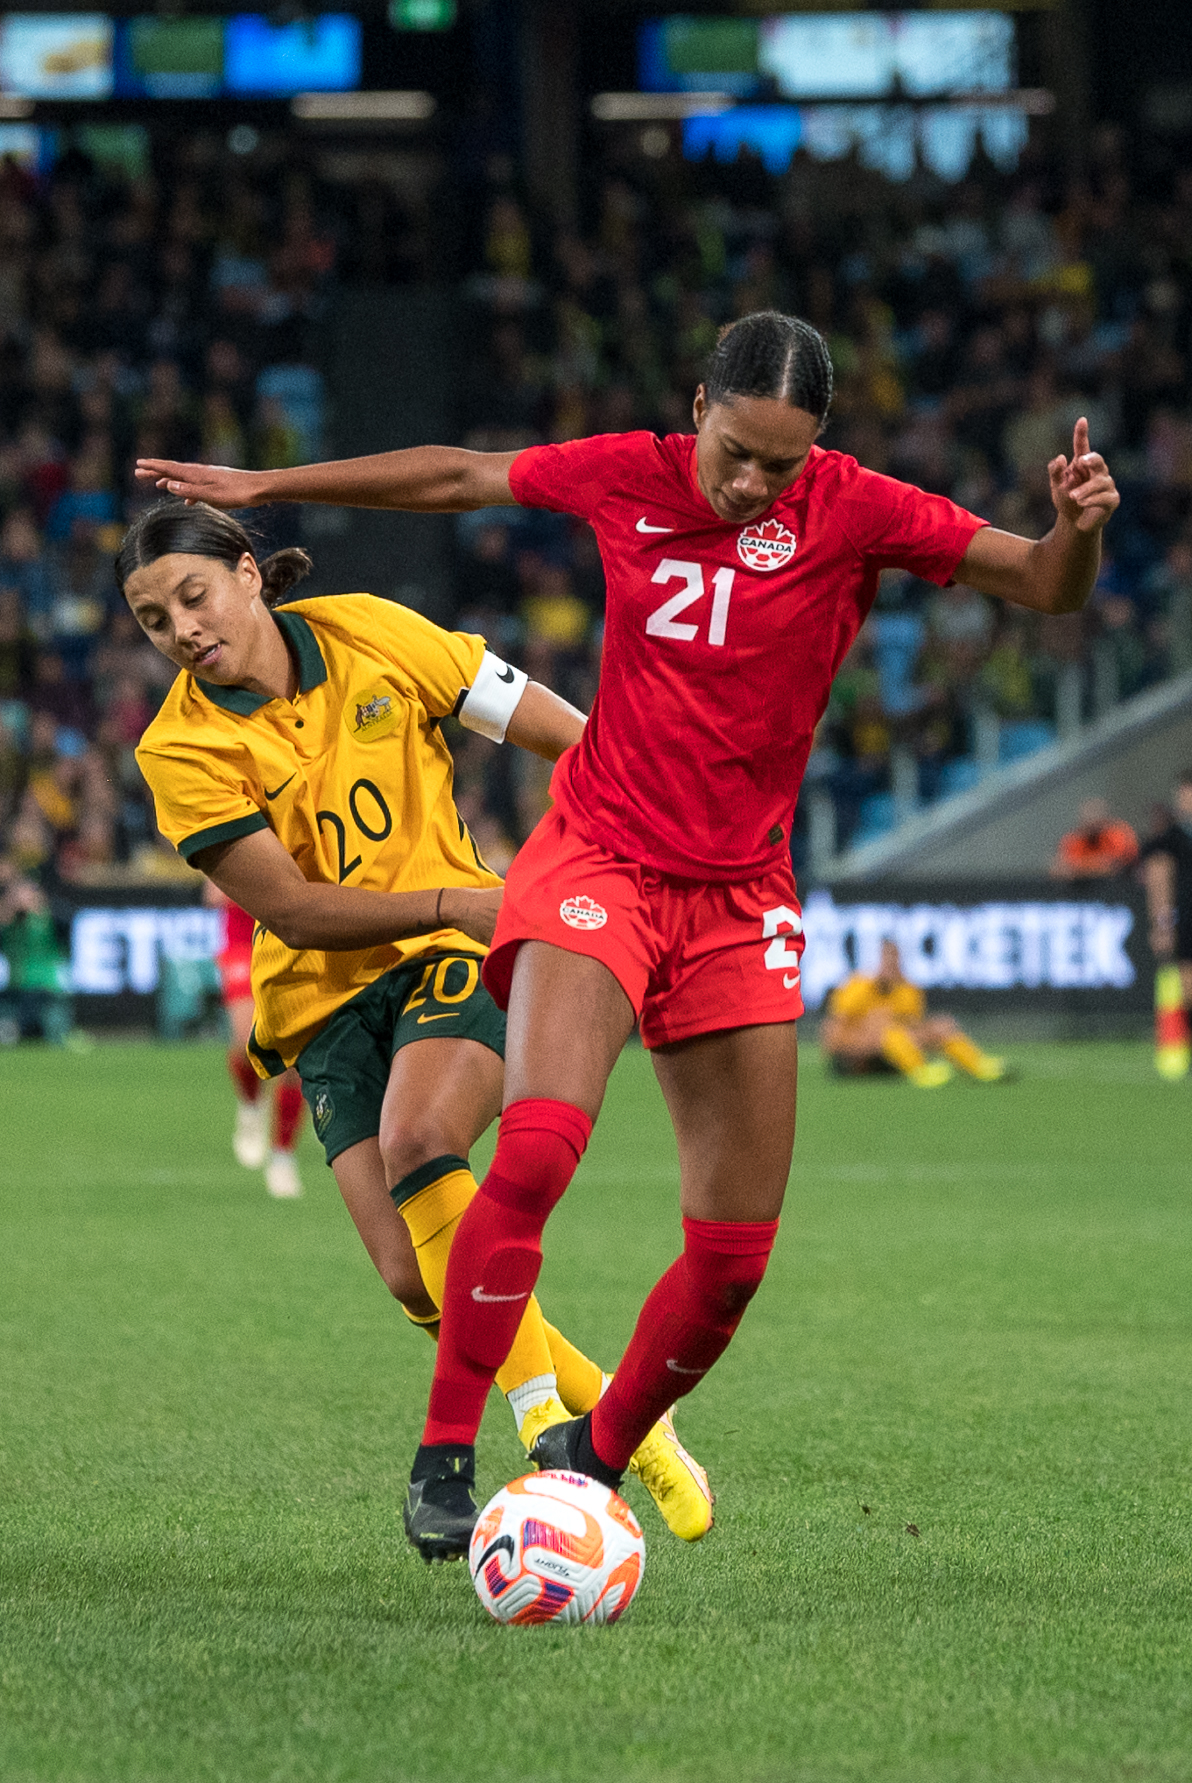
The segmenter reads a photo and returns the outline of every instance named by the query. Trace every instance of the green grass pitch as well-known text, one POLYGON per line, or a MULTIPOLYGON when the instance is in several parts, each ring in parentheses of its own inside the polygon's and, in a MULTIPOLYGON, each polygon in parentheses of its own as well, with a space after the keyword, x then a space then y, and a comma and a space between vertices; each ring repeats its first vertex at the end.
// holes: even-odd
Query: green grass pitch
MULTIPOLYGON (((808 1048, 793 1185, 774 1266, 730 1353, 680 1412, 681 1431, 715 1477, 717 1528, 700 1548, 683 1549, 631 1488, 649 1544, 644 1588, 625 1623, 607 1630, 502 1630, 485 1622, 463 1567, 426 1571, 403 1545, 397 1509, 427 1390, 433 1350, 386 1299, 307 1134, 304 1201, 277 1205, 229 1156, 230 1109, 219 1049, 111 1045, 85 1057, 31 1050, 0 1054, 0 1334, 0 1775, 6 1783, 514 1783, 719 1783, 1183 1780, 1192 1777, 1192 1345, 1192 1087, 1160 1084, 1142 1046, 1022 1047, 1019 1085, 917 1093, 896 1082, 829 1082, 808 1048)), ((594 1355, 616 1357, 647 1287, 677 1247, 673 1145, 645 1056, 627 1052, 579 1179, 549 1230, 543 1304, 594 1355)), ((521 1471, 510 1416, 494 1402, 482 1434, 481 1491, 521 1471)))

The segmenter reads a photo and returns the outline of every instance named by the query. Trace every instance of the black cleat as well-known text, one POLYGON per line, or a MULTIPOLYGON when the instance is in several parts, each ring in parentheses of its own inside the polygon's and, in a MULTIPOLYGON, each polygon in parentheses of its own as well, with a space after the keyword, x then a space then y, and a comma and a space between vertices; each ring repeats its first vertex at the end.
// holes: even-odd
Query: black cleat
POLYGON ((591 1439, 591 1413, 579 1418, 547 1427, 538 1438, 530 1453, 530 1459, 540 1471, 550 1470, 587 1475, 619 1493, 624 1475, 604 1463, 594 1450, 591 1439))
POLYGON ((474 1475, 474 1450, 445 1445, 437 1447, 420 1447, 415 1460, 402 1519, 409 1542, 427 1564, 455 1561, 466 1557, 478 1513, 473 1497, 474 1475))

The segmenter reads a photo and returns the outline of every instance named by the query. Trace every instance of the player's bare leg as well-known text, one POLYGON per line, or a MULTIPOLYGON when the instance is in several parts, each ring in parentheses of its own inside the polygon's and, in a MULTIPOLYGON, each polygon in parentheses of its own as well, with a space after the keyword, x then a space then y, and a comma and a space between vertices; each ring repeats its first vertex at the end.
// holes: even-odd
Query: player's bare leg
POLYGON ((798 1056, 796 1023, 787 1022, 732 1029, 656 1049, 651 1057, 674 1125, 680 1160, 682 1213, 686 1218, 735 1222, 768 1222, 779 1218, 790 1171, 795 1134, 798 1056))

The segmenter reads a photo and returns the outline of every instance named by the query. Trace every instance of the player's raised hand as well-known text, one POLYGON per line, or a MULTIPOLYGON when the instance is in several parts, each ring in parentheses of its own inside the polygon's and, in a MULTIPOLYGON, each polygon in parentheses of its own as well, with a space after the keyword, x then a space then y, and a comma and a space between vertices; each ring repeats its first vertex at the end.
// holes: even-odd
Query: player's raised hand
POLYGON ((1103 458, 1091 450, 1087 418, 1081 417, 1075 424, 1071 460, 1059 455, 1048 466, 1052 500, 1058 514, 1072 523, 1078 531, 1088 533, 1102 528, 1120 504, 1120 496, 1103 458))
POLYGON ((253 472, 225 467, 169 461, 148 458, 136 460, 135 477, 140 481, 153 483, 168 494, 183 498, 189 505, 201 501, 222 509, 252 508, 265 500, 258 476, 253 472))

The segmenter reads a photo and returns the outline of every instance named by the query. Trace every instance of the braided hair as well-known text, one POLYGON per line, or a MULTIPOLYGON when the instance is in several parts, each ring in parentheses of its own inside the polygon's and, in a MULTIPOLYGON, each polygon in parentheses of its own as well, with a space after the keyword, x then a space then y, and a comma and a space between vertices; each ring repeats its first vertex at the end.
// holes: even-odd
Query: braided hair
POLYGON ((739 396, 752 396, 782 400, 816 417, 822 425, 828 415, 833 393, 833 369, 827 345, 821 334, 806 320, 771 310, 751 313, 722 329, 707 365, 704 380, 705 397, 709 405, 739 396))
MULTIPOLYGON (((169 554, 184 554, 215 560, 234 570, 245 553, 257 560, 253 539, 243 524, 231 515, 200 501, 189 506, 185 501, 172 499, 160 502, 140 516, 127 531, 115 560, 114 573, 121 594, 131 574, 169 554)), ((258 561, 264 602, 270 609, 284 601, 292 589, 313 568, 310 556, 298 546, 281 549, 258 561)))

